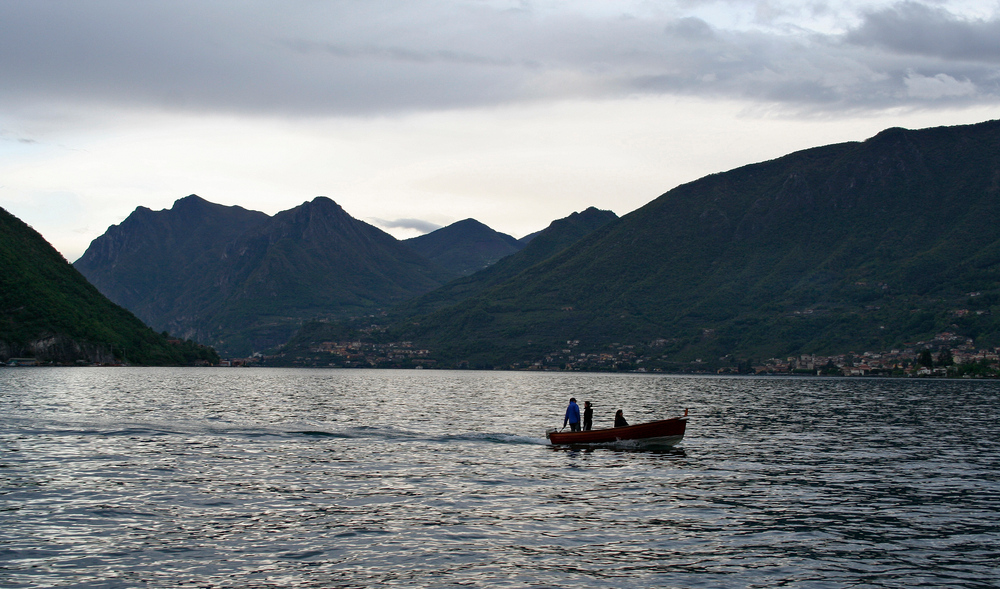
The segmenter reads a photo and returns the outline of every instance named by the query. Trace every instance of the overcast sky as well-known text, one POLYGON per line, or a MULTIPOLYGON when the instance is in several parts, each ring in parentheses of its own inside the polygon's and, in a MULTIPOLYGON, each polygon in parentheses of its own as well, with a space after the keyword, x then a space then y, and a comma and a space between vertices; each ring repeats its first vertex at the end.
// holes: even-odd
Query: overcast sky
POLYGON ((324 194, 350 213, 403 239, 469 217, 517 237, 543 228, 551 221, 594 205, 624 215, 683 182, 813 146, 865 139, 890 126, 918 128, 1000 119, 1000 1, 920 1, 890 2, 782 0, 564 1, 213 1, 0 1, 0 206, 32 225, 71 262, 80 257, 91 241, 140 206, 163 210, 191 192, 213 202, 275 213, 324 194))

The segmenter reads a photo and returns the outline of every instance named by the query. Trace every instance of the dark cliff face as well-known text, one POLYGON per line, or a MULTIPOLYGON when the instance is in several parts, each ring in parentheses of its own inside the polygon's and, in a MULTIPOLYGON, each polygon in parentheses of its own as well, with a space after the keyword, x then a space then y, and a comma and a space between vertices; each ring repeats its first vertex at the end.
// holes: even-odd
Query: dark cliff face
POLYGON ((86 252, 74 265, 89 271, 103 270, 133 256, 153 256, 155 260, 161 250, 169 249, 172 253, 180 253, 186 256, 196 256, 243 233, 268 219, 266 214, 236 206, 229 207, 208 202, 196 195, 191 195, 175 202, 170 210, 156 211, 140 206, 120 224, 111 226, 105 234, 94 240, 86 252))
POLYGON ((139 207, 120 225, 113 225, 99 238, 93 241, 85 253, 75 264, 78 268, 105 267, 114 268, 118 263, 122 255, 129 255, 141 249, 148 240, 153 223, 153 213, 149 208, 139 207))
POLYGON ((210 267, 224 244, 269 219, 264 213, 210 203, 194 194, 175 202, 173 209, 155 212, 145 207, 139 207, 120 224, 110 227, 107 232, 93 241, 84 254, 74 265, 88 280, 113 301, 128 308, 152 325, 163 325, 159 313, 181 294, 181 290, 191 274, 210 267))

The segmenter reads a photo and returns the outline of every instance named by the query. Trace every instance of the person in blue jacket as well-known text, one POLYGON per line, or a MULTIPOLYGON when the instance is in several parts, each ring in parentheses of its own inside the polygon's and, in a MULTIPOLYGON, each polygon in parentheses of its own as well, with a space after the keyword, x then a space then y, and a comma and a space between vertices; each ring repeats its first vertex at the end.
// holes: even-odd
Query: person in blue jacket
POLYGON ((568 407, 565 415, 563 428, 565 428, 568 422, 572 432, 580 431, 580 420, 581 422, 580 410, 575 398, 570 398, 568 407))

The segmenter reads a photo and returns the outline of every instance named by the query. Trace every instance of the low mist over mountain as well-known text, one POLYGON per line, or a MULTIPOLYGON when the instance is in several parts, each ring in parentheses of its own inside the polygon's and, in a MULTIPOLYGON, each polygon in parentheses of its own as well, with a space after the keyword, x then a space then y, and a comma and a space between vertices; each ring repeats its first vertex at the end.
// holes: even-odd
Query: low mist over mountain
POLYGON ((32 358, 41 363, 110 363, 123 362, 152 365, 186 365, 198 362, 218 362, 218 357, 213 350, 192 343, 172 340, 150 329, 131 313, 108 300, 35 231, 5 210, 0 209, 0 363, 15 357, 32 358))
POLYGON ((403 241, 424 257, 445 269, 454 277, 466 276, 487 267, 501 259, 522 249, 525 245, 511 236, 496 231, 473 219, 466 219, 421 236, 403 241))
POLYGON ((977 125, 919 130, 889 129, 868 140, 816 148, 707 177, 679 187, 588 236, 575 245, 456 304, 397 325, 393 337, 411 340, 436 352, 444 362, 468 361, 471 366, 497 365, 555 356, 570 364, 574 353, 629 345, 655 349, 654 357, 667 362, 719 361, 728 357, 881 350, 949 332, 983 345, 1000 345, 1000 121, 977 125))

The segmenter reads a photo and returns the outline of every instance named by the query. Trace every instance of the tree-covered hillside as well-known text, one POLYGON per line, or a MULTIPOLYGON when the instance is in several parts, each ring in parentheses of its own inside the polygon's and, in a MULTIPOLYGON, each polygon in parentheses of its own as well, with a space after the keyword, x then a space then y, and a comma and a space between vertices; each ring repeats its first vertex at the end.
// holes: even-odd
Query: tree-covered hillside
POLYGON ((217 363, 218 357, 213 350, 193 343, 171 340, 147 327, 132 314, 108 300, 35 231, 5 210, 0 209, 0 362, 15 357, 30 357, 42 362, 66 363, 87 362, 107 363, 122 362, 147 365, 188 365, 198 361, 217 363))

